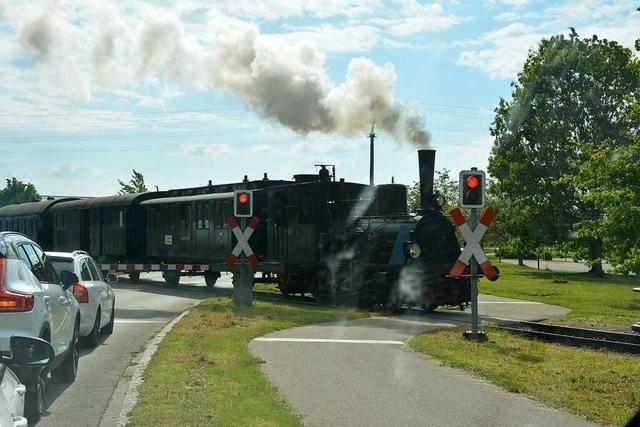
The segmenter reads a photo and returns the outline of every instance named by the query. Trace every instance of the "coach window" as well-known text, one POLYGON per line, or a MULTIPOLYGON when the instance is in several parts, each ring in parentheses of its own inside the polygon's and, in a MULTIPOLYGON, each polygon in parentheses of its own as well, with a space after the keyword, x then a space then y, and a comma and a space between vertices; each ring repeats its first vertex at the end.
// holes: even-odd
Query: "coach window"
POLYGON ((206 203, 202 205, 203 220, 203 228, 205 229, 209 229, 209 220, 210 216, 209 209, 209 203, 206 203))
POLYGON ((180 230, 181 229, 187 229, 188 221, 188 210, 189 206, 186 204, 181 204, 183 205, 178 205, 179 221, 180 230))
POLYGON ((215 201, 214 204, 214 227, 220 228, 221 227, 223 222, 224 222, 221 218, 222 214, 221 213, 221 202, 219 201, 215 201))
POLYGON ((228 228, 228 225, 226 221, 226 218, 231 215, 231 203, 228 201, 224 201, 222 207, 222 213, 221 220, 223 229, 224 228, 228 228))
POLYGON ((123 227, 124 223, 124 214, 123 210, 119 210, 118 212, 119 218, 119 227, 123 227))

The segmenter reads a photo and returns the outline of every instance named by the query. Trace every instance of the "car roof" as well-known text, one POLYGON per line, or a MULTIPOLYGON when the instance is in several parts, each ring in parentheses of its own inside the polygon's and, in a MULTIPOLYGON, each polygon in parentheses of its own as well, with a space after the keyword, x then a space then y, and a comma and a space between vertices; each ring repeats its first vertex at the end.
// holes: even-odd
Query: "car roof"
POLYGON ((0 238, 5 238, 3 239, 12 244, 25 242, 33 244, 39 245, 27 236, 21 233, 13 231, 4 231, 0 233, 0 238))
POLYGON ((74 259, 75 257, 73 253, 64 252, 60 252, 46 251, 46 255, 50 257, 57 258, 63 258, 74 259))

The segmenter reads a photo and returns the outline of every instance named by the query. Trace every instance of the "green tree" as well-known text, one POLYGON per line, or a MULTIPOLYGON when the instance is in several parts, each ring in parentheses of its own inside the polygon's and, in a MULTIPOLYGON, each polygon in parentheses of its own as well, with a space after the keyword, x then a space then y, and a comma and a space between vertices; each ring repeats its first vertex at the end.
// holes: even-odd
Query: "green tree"
POLYGON ((4 189, 0 189, 0 207, 12 204, 39 201, 41 198, 33 184, 29 183, 24 183, 14 177, 6 180, 6 186, 4 189))
MULTIPOLYGON (((576 224, 577 237, 594 236, 602 239, 608 260, 618 272, 640 274, 640 135, 636 132, 627 132, 627 142, 620 145, 609 140, 596 150, 588 145, 583 148, 586 159, 580 166, 576 175, 567 177, 567 180, 579 190, 579 198, 583 203, 593 205, 602 214, 596 218, 585 218, 576 224)), ((630 116, 635 123, 640 123, 640 102, 637 102, 630 116)))
MULTIPOLYGON (((450 178, 450 170, 446 169, 435 171, 434 184, 434 190, 445 196, 447 202, 443 209, 447 212, 454 206, 457 204, 458 196, 458 181, 450 178)), ((415 182, 408 188, 407 199, 409 212, 415 212, 420 206, 420 187, 419 182, 415 182)))
MULTIPOLYGON (((600 207, 592 201, 580 196, 585 189, 576 187, 568 177, 575 176, 591 152, 597 151, 606 143, 614 147, 624 144, 625 134, 638 125, 632 122, 628 113, 632 101, 638 97, 640 85, 639 61, 630 50, 613 41, 594 37, 583 39, 573 30, 568 38, 561 35, 541 40, 537 50, 530 52, 524 67, 513 86, 511 102, 500 99, 490 131, 495 138, 489 161, 489 172, 496 180, 495 192, 518 217, 510 225, 510 233, 528 246, 548 245, 565 242, 572 236, 574 225, 583 220, 601 218, 603 213, 600 207)), ((601 273, 602 236, 595 234, 589 236, 585 228, 581 241, 589 248, 588 257, 593 263, 592 272, 601 273)))
POLYGON ((133 169, 132 177, 128 184, 118 179, 118 183, 120 184, 121 188, 117 193, 122 195, 124 194, 137 193, 147 192, 148 190, 145 184, 143 174, 133 169))

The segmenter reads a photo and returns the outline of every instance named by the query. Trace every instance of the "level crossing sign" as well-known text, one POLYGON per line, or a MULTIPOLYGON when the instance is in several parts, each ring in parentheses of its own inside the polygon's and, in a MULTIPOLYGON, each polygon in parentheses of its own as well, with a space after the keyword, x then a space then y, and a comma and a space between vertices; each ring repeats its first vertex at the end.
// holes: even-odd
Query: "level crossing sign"
POLYGON ((259 264, 258 260, 249 243, 249 239, 257 227, 260 221, 260 218, 256 216, 252 216, 244 230, 241 230, 237 220, 234 216, 229 216, 227 222, 237 240, 237 244, 227 259, 226 264, 229 266, 234 266, 243 251, 251 265, 255 267, 259 264))
POLYGON ((493 280, 497 278, 498 274, 493 266, 486 256, 480 244, 482 238, 496 215, 495 209, 490 208, 486 209, 474 231, 472 230, 466 220, 459 208, 455 208, 451 213, 451 216, 463 237, 466 242, 465 247, 450 272, 451 277, 460 278, 470 261, 473 255, 487 278, 493 280))

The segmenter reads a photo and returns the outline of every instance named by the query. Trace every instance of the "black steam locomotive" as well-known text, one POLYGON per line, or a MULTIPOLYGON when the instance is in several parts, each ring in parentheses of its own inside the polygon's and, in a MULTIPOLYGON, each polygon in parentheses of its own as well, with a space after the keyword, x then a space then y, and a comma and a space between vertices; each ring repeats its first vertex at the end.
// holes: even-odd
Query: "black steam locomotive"
POLYGON ((168 284, 177 285, 181 275, 204 275, 208 286, 213 286, 222 271, 234 271, 224 263, 236 242, 226 220, 233 212, 233 191, 237 189, 254 189, 254 212, 262 221, 249 241, 260 262, 254 281, 276 283, 283 294, 310 293, 318 298, 346 300, 364 306, 381 305, 395 307, 404 304, 418 305, 430 309, 443 305, 460 305, 470 300, 468 280, 448 278, 447 273, 460 253, 454 227, 441 211, 442 197, 433 192, 435 150, 419 150, 422 209, 415 214, 408 214, 406 186, 395 184, 371 186, 338 180, 324 167, 316 174, 296 174, 293 181, 264 179, 227 184, 208 185, 201 187, 97 198, 67 198, 0 207, 0 229, 22 232, 38 242, 47 250, 63 251, 86 250, 107 267, 128 271, 133 280, 137 280, 141 271, 161 270, 168 284))

